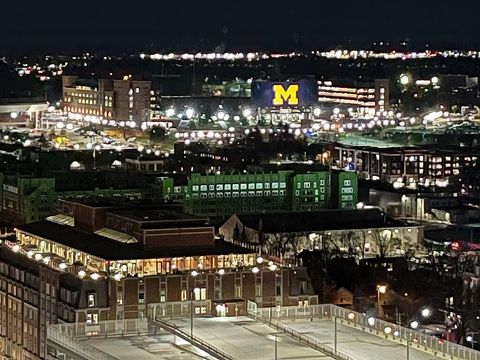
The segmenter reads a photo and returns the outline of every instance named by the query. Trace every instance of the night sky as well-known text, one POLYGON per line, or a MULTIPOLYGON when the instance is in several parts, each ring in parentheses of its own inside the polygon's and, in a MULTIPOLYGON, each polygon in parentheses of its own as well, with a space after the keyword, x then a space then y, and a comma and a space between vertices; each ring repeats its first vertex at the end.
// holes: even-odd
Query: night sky
POLYGON ((479 45, 480 1, 476 0, 318 0, 222 0, 178 0, 174 1, 154 0, 2 0, 0 6, 0 53, 19 52, 29 53, 51 51, 103 50, 107 52, 147 50, 228 50, 267 49, 276 50, 334 46, 340 44, 364 45, 378 40, 397 42, 406 38, 418 46, 427 42, 434 46, 479 45))

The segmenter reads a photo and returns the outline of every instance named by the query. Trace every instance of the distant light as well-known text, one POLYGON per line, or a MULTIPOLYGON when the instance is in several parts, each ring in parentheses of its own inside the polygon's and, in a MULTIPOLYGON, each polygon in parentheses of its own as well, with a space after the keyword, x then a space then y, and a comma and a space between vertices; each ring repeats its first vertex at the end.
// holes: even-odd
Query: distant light
POLYGON ((252 110, 249 108, 245 108, 242 113, 245 118, 249 118, 252 114, 252 110))
POLYGON ((199 273, 197 271, 193 270, 191 273, 191 276, 195 277, 198 276, 199 273))
POLYGON ((264 260, 263 257, 259 256, 256 260, 258 264, 262 264, 264 260))
POLYGON ((20 250, 20 246, 17 244, 12 247, 13 252, 19 252, 20 250))
POLYGON ((192 108, 187 108, 185 112, 185 114, 187 118, 187 119, 191 119, 193 118, 195 114, 195 110, 192 108))
POLYGON ((390 334, 392 332, 392 328, 390 326, 386 326, 384 329, 384 333, 386 334, 390 334))
POLYGON ((18 113, 16 112, 11 112, 10 115, 11 119, 16 119, 18 117, 18 113))
POLYGON ((376 321, 377 320, 373 317, 369 317, 367 320, 368 325, 370 326, 374 326, 376 321))
POLYGON ((36 259, 34 260, 40 261, 42 259, 42 255, 38 253, 36 253, 34 258, 36 259))
POLYGON ((423 310, 422 308, 421 315, 426 318, 430 316, 431 314, 431 310, 428 308, 424 308, 423 310))
POLYGON ((114 276, 114 280, 116 281, 120 281, 122 277, 122 274, 120 273, 116 273, 114 276))
POLYGON ((257 267, 253 267, 252 269, 252 273, 256 274, 259 273, 260 269, 257 267))
POLYGON ((86 276, 86 272, 84 270, 80 270, 78 273, 78 275, 80 278, 84 278, 86 276))
POLYGON ((353 320, 355 318, 355 314, 353 312, 349 312, 347 316, 347 317, 349 320, 353 320))
POLYGON ((321 110, 320 107, 316 107, 313 109, 313 113, 314 117, 318 118, 318 116, 319 118, 321 114, 321 110))
POLYGON ((335 115, 339 115, 340 113, 340 109, 338 108, 334 108, 333 111, 334 116, 335 115))
POLYGON ((63 262, 59 264, 59 268, 62 270, 65 270, 67 267, 66 263, 63 262))
POLYGON ((434 84, 434 86, 438 84, 439 82, 439 78, 436 76, 435 76, 431 78, 431 82, 433 86, 434 84))
POLYGON ((408 85, 410 82, 410 77, 408 75, 404 74, 403 73, 400 77, 400 83, 404 86, 408 85))
POLYGON ((269 269, 272 271, 276 271, 277 269, 277 265, 273 264, 269 266, 269 269))
POLYGON ((219 275, 224 275, 225 274, 225 270, 223 269, 221 269, 218 271, 219 275))
POLYGON ((410 323, 410 327, 413 329, 417 329, 419 325, 419 322, 415 320, 410 323))

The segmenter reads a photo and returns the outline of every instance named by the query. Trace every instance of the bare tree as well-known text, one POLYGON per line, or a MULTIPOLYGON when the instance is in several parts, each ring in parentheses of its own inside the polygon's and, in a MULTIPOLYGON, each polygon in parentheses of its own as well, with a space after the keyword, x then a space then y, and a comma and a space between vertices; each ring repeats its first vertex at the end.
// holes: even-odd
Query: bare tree
POLYGON ((399 245, 399 240, 394 234, 391 230, 376 230, 372 232, 372 239, 378 250, 379 256, 383 258, 393 253, 397 245, 399 245))

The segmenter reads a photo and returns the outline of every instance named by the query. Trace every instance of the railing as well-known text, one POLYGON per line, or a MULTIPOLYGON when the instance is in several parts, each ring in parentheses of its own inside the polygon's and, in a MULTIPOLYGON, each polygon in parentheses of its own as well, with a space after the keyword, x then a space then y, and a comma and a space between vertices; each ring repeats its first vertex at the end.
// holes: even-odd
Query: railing
POLYGON ((158 325, 172 334, 176 335, 198 347, 218 359, 223 360, 236 360, 235 358, 219 349, 215 347, 209 343, 204 341, 196 336, 183 331, 174 325, 160 319, 154 320, 158 325))
POLYGON ((318 341, 312 338, 290 328, 286 325, 281 323, 281 321, 270 318, 264 318, 250 314, 254 319, 262 321, 278 331, 280 331, 294 339, 307 345, 314 349, 334 358, 340 360, 354 360, 341 352, 336 352, 331 348, 322 344, 318 341))
POLYGON ((71 338, 79 338, 100 336, 105 337, 124 336, 155 333, 155 325, 150 322, 145 318, 138 319, 131 319, 121 320, 103 321, 96 324, 76 323, 66 323, 49 325, 48 330, 54 333, 71 338))
MULTIPOLYGON (((182 301, 163 303, 153 303, 148 305, 147 314, 148 312, 148 318, 153 319, 158 319, 156 318, 165 319, 182 318, 191 315, 192 304, 190 300, 186 301, 182 301)), ((193 300, 193 308, 204 307, 207 309, 208 316, 210 314, 211 304, 211 300, 193 300)))
POLYGON ((249 307, 249 314, 264 321, 269 323, 280 322, 285 319, 325 319, 337 321, 340 324, 354 328, 404 345, 411 348, 431 353, 436 356, 448 359, 480 360, 480 352, 454 343, 450 342, 407 328, 360 313, 330 304, 325 305, 315 305, 298 307, 294 306, 290 307, 262 308, 249 307))
POLYGON ((78 340, 65 334, 58 328, 54 325, 50 325, 47 329, 47 340, 60 346, 68 350, 82 358, 90 360, 118 360, 118 359, 96 348, 78 340))

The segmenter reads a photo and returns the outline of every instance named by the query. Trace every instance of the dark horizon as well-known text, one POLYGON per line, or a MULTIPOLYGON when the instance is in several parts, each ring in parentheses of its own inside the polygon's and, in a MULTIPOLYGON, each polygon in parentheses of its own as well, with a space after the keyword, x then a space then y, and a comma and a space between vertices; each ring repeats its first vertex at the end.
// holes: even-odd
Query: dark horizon
POLYGON ((1 5, 5 14, 0 34, 0 55, 92 51, 102 51, 106 53, 168 50, 175 51, 200 50, 204 51, 293 50, 303 50, 341 46, 366 46, 382 41, 397 45, 406 39, 412 48, 421 49, 427 44, 432 48, 474 48, 480 45, 476 32, 476 14, 480 12, 480 3, 469 3, 465 0, 453 4, 447 0, 404 1, 401 6, 378 0, 372 0, 369 5, 351 0, 342 0, 331 3, 299 1, 293 3, 283 0, 258 3, 248 0, 238 3, 229 3, 213 0, 207 4, 184 0, 179 3, 167 3, 150 0, 139 0, 133 3, 126 0, 83 1, 80 6, 66 6, 58 0, 44 0, 41 6, 34 0, 25 0, 20 7, 11 1, 1 5))

